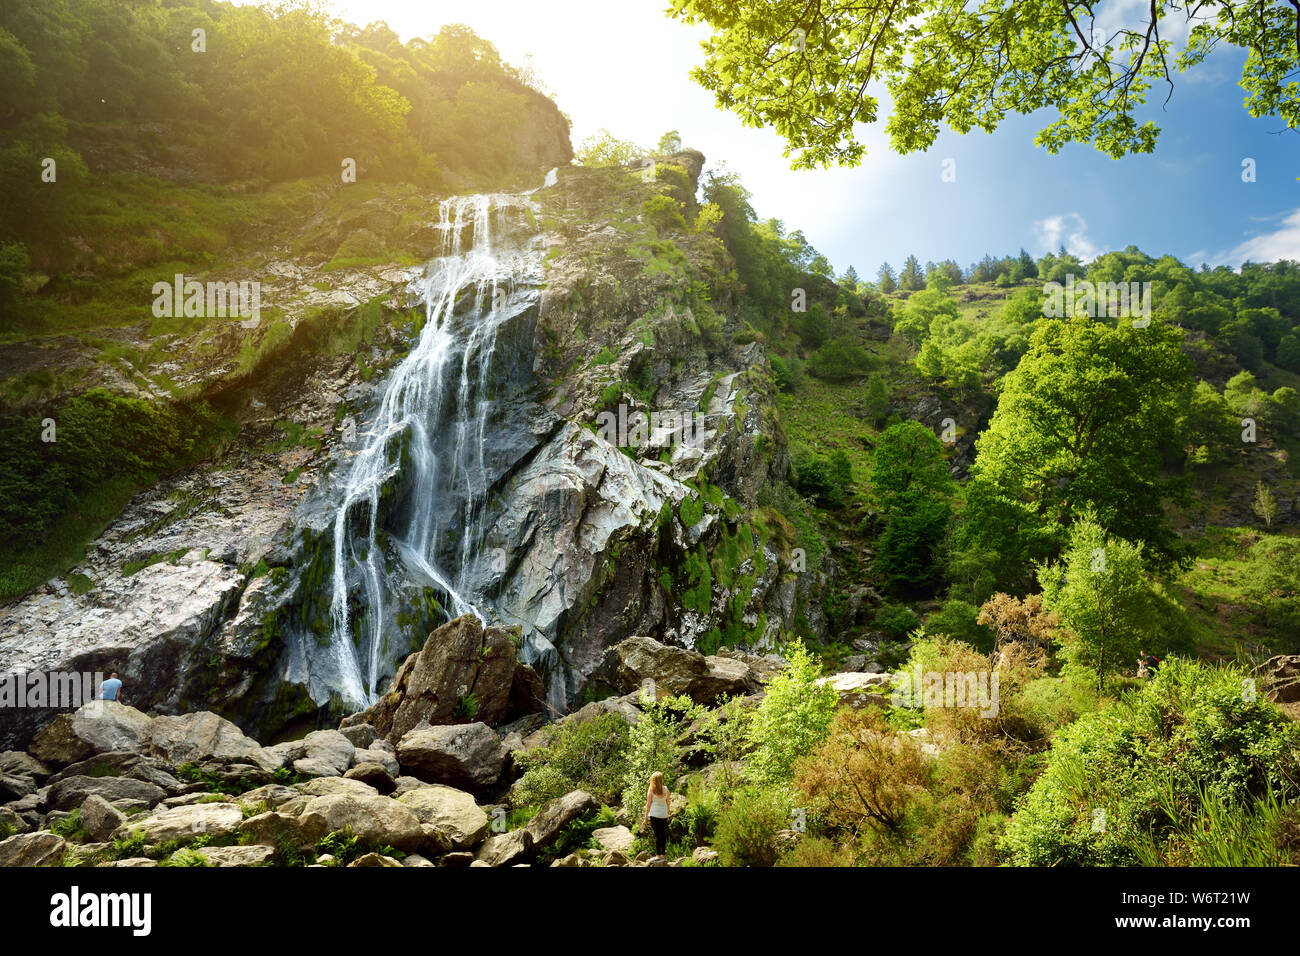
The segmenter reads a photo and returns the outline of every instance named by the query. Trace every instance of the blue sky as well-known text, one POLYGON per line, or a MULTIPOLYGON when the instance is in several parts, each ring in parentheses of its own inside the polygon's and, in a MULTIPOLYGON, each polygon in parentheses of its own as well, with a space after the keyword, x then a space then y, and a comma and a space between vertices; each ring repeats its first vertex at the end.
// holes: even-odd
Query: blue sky
POLYGON ((863 134, 869 153, 860 168, 792 172, 777 134, 743 127, 737 118, 714 107, 712 95, 689 80, 690 67, 703 61, 697 42, 708 33, 666 18, 664 0, 334 0, 335 13, 358 24, 383 19, 404 38, 434 33, 443 23, 466 22, 517 65, 530 53, 533 66, 573 121, 575 143, 603 126, 623 138, 652 146, 666 129, 678 129, 685 143, 740 174, 761 217, 774 216, 797 228, 842 271, 849 263, 870 278, 884 259, 898 268, 909 252, 923 261, 953 258, 965 267, 986 253, 1015 253, 1022 245, 1037 256, 1060 243, 1084 257, 1134 244, 1151 254, 1172 253, 1192 266, 1300 257, 1300 139, 1274 118, 1252 119, 1243 111, 1236 51, 1216 54, 1197 73, 1177 78, 1172 102, 1163 107, 1164 87, 1153 87, 1149 115, 1163 129, 1155 154, 1113 160, 1086 146, 1071 146, 1054 156, 1033 145, 1034 134, 1052 117, 1012 117, 994 133, 942 134, 928 152, 897 157, 886 146, 880 124, 863 134), (940 181, 943 159, 956 160, 956 183, 940 181), (1242 182, 1242 159, 1256 160, 1256 182, 1242 182))

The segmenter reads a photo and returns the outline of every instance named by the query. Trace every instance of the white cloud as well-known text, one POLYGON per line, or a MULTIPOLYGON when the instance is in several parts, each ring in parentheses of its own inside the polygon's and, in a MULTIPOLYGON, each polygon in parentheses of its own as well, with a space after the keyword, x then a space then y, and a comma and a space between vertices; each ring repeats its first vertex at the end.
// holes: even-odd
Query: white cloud
POLYGON ((1211 255, 1198 254, 1201 258, 1192 261, 1205 261, 1212 265, 1225 264, 1235 269, 1247 261, 1259 263, 1274 262, 1283 259, 1300 261, 1300 207, 1270 219, 1281 219, 1281 225, 1272 231, 1252 237, 1227 250, 1211 255))
POLYGON ((1059 214, 1035 221, 1033 226, 1041 249, 1055 253, 1061 244, 1065 245, 1066 250, 1083 261, 1089 261, 1104 251, 1088 238, 1086 221, 1076 211, 1066 214, 1059 214))

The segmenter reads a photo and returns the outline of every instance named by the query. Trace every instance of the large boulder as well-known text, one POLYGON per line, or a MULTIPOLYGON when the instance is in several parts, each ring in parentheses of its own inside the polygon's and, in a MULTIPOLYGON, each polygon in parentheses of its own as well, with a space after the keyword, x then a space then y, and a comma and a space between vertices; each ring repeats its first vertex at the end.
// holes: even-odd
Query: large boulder
POLYGON ((149 807, 155 806, 167 796, 166 792, 154 784, 128 777, 94 777, 78 775, 60 780, 51 786, 48 798, 50 810, 69 811, 80 807, 90 795, 96 794, 109 803, 118 803, 122 801, 134 801, 149 807))
POLYGON ((368 846, 375 847, 391 846, 399 850, 410 852, 420 849, 426 840, 418 817, 412 809, 398 801, 376 795, 335 794, 313 798, 307 805, 298 819, 298 823, 304 835, 314 843, 332 832, 349 830, 368 846))
POLYGON ((397 756, 403 768, 422 780, 456 787, 478 795, 488 795, 498 787, 507 759, 508 751, 501 738, 484 723, 477 722, 472 724, 418 728, 403 736, 397 746, 397 756))
POLYGON ((5 751, 0 754, 0 773, 30 777, 39 783, 45 781, 50 776, 51 770, 34 757, 24 751, 5 751))
POLYGON ((634 842, 634 836, 628 827, 620 825, 612 827, 594 829, 592 836, 605 851, 617 851, 625 854, 630 853, 634 842))
POLYGON ((302 794, 313 797, 339 795, 373 796, 378 795, 378 791, 369 784, 353 778, 340 777, 321 777, 296 785, 295 789, 302 794))
POLYGON ((621 694, 639 692, 653 685, 656 696, 685 695, 700 703, 710 703, 721 695, 754 693, 761 685, 759 679, 746 662, 737 658, 717 656, 707 657, 693 650, 663 644, 649 637, 633 636, 608 649, 589 678, 596 687, 606 686, 621 694))
POLYGON ((158 810, 145 816, 131 818, 123 832, 133 836, 143 834, 146 845, 156 845, 174 842, 185 844, 205 836, 217 838, 229 836, 237 832, 243 822, 243 810, 237 803, 212 802, 158 810))
POLYGON ((293 762, 293 771, 306 776, 340 776, 346 772, 351 765, 356 748, 348 737, 336 730, 323 730, 310 733, 303 740, 304 755, 293 762))
POLYGON ((94 842, 107 842, 121 825, 127 820, 126 815, 106 801, 101 795, 91 793, 83 802, 80 808, 79 821, 82 828, 94 842))
POLYGON ((205 859, 210 867, 242 867, 269 864, 274 856, 274 849, 268 846, 250 845, 251 846, 203 847, 194 851, 205 859))
POLYGON ((600 804, 590 793, 578 790, 552 800, 543 805, 528 823, 525 828, 531 836, 533 846, 543 848, 553 843, 573 820, 599 808, 600 804))
POLYGON ((151 730, 152 719, 136 709, 114 701, 91 701, 71 714, 60 714, 35 735, 29 747, 31 754, 42 762, 57 766, 65 766, 85 759, 95 754, 113 751, 139 752, 145 749, 151 730))
POLYGON ((422 722, 435 725, 456 723, 468 718, 494 726, 542 709, 542 685, 534 670, 518 661, 518 634, 513 630, 493 627, 485 628, 473 615, 465 615, 443 625, 431 633, 421 651, 405 659, 387 693, 368 710, 345 718, 341 727, 346 730, 370 723, 379 735, 395 743, 422 722))
POLYGON ((186 789, 186 785, 173 776, 168 765, 162 760, 132 752, 121 751, 98 754, 69 766, 49 778, 51 784, 73 776, 88 776, 95 777, 114 776, 129 777, 151 783, 172 794, 179 793, 186 789))
POLYGON ((453 850, 471 849, 482 842, 488 831, 490 819, 471 794, 453 787, 433 784, 403 794, 397 799, 413 811, 424 827, 433 829, 443 835, 453 850))
POLYGON ((60 866, 68 843, 61 837, 50 832, 40 831, 32 833, 17 834, 0 842, 0 867, 41 867, 60 866))
POLYGON ((248 737, 232 722, 210 712, 198 712, 177 716, 166 716, 153 719, 148 741, 150 753, 178 766, 186 762, 199 763, 206 761, 252 764, 269 773, 283 767, 283 760, 269 752, 256 741, 248 737))
POLYGON ((279 811, 269 811, 245 819, 239 827, 240 838, 254 844, 267 846, 277 849, 290 849, 301 852, 310 849, 319 838, 307 833, 300 824, 299 817, 279 811))

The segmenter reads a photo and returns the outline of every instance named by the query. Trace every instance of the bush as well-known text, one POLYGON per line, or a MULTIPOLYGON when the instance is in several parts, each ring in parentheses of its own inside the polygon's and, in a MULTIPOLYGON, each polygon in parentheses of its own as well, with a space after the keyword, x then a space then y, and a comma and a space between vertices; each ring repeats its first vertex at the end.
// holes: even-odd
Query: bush
POLYGON ((808 835, 800 839, 794 846, 779 857, 775 865, 779 867, 818 868, 836 868, 855 866, 855 854, 850 846, 837 846, 830 838, 808 835))
POLYGON ((676 742, 688 726, 700 717, 704 709, 685 696, 675 696, 653 699, 646 695, 641 698, 641 716, 629 731, 629 742, 622 786, 622 807, 638 825, 641 821, 651 775, 657 771, 663 774, 665 786, 671 790, 677 785, 682 769, 681 755, 676 742))
POLYGON ((864 376, 875 366, 875 359, 849 336, 841 336, 830 341, 817 350, 809 360, 808 369, 815 376, 826 381, 841 382, 864 376))
POLYGON ((831 686, 816 683, 821 674, 821 666, 797 638, 785 649, 788 666, 769 679, 765 694, 754 714, 748 729, 749 741, 753 748, 746 770, 749 779, 761 785, 774 786, 789 780, 796 759, 812 751, 827 735, 838 704, 837 694, 831 686))
POLYGON ((619 797, 627 770, 627 755, 629 744, 629 726, 621 715, 606 713, 581 721, 569 720, 555 724, 547 743, 530 754, 517 754, 516 758, 526 768, 522 778, 511 788, 510 801, 516 807, 537 806, 577 789, 584 789, 602 802, 611 803, 619 797))
POLYGON ((1243 692, 1244 670, 1170 658, 1163 663, 1156 677, 1138 691, 1062 730, 1054 741, 1045 770, 1009 824, 1001 847, 1018 865, 1132 865, 1165 852, 1193 830, 1207 803, 1241 814, 1269 793, 1287 801, 1300 795, 1300 725, 1289 722, 1272 704, 1243 692))
POLYGON ((23 291, 29 260, 26 248, 22 243, 15 242, 0 244, 0 306, 7 306, 19 297, 23 291))
POLYGON ((781 851, 780 840, 781 831, 790 829, 792 821, 792 807, 787 796, 778 788, 764 786, 740 790, 734 801, 720 817, 714 836, 714 849, 719 853, 719 862, 726 866, 746 867, 751 866, 769 867, 775 864, 781 851))
POLYGON ((984 653, 989 653, 993 650, 994 634, 990 628, 976 622, 980 611, 973 604, 957 599, 949 599, 940 609, 927 617, 922 632, 928 636, 944 635, 967 644, 984 653))
POLYGON ((642 206, 642 216, 645 222, 655 227, 658 232, 679 231, 683 233, 686 229, 686 223, 682 213, 682 204, 666 195, 657 195, 645 201, 642 206))
POLYGON ((876 613, 875 626, 889 637, 896 639, 902 639, 906 637, 920 625, 920 619, 913 611, 902 605, 883 605, 876 613))
POLYGON ((815 452, 804 446, 796 445, 792 450, 791 458, 793 467, 792 484, 801 494, 830 507, 842 507, 845 502, 845 496, 852 479, 851 463, 844 451, 837 449, 828 455, 815 452))

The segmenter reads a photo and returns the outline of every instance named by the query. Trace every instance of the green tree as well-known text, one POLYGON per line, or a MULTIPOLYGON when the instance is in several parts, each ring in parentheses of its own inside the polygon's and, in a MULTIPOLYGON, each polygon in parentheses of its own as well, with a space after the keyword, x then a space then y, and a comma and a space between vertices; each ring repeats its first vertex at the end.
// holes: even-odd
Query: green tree
POLYGON ((938 565, 936 555, 951 516, 951 500, 957 488, 944 457, 942 444, 934 433, 919 422, 909 421, 890 426, 878 438, 869 479, 872 493, 886 519, 885 529, 876 546, 876 569, 894 584, 912 588, 924 586, 934 579, 938 565))
POLYGON ((906 258, 904 266, 899 275, 899 288, 906 291, 915 291, 925 287, 925 278, 918 259, 914 255, 910 255, 906 258))
POLYGON ((636 822, 640 822, 651 775, 655 772, 663 772, 665 785, 671 788, 676 787, 682 768, 682 755, 677 746, 677 740, 691 723, 702 716, 704 709, 686 696, 673 696, 658 698, 643 693, 639 702, 641 714, 629 732, 622 792, 622 807, 636 822))
POLYGON ((897 288, 897 281, 893 270, 888 262, 884 262, 880 267, 877 274, 879 286, 881 292, 887 294, 894 292, 897 288))
POLYGON ((1289 128, 1300 126, 1300 91, 1290 79, 1300 66, 1295 11, 1287 4, 1221 0, 1199 17, 1183 3, 1159 3, 1141 9, 1102 29, 1088 0, 1049 3, 991 0, 974 6, 934 0, 864 5, 853 0, 827 0, 811 6, 800 0, 673 0, 670 14, 688 24, 708 24, 714 32, 704 43, 705 63, 690 75, 748 125, 774 128, 784 139, 795 168, 859 164, 865 152, 854 127, 878 122, 877 88, 887 89, 895 111, 885 126, 893 149, 903 153, 930 148, 944 124, 960 134, 978 128, 991 133, 1008 114, 1046 110, 1055 117, 1035 139, 1054 153, 1068 143, 1090 143, 1110 157, 1153 151, 1160 130, 1153 122, 1137 120, 1153 82, 1173 85, 1173 74, 1196 69, 1215 47, 1234 47, 1245 54, 1241 82, 1250 116, 1278 115, 1289 128), (1176 58, 1166 38, 1193 17, 1188 41, 1176 58))
POLYGON ((1068 320, 1041 320, 1031 337, 1029 352, 1004 380, 996 413, 977 441, 977 456, 967 488, 965 519, 957 535, 957 546, 999 553, 1000 584, 1014 585, 1026 564, 1053 558, 1064 544, 1070 526, 1081 509, 1092 504, 1100 522, 1121 538, 1144 544, 1148 558, 1161 569, 1182 558, 1183 550, 1164 517, 1165 500, 1184 500, 1183 482, 1161 474, 1162 449, 1178 445, 1175 429, 1181 397, 1191 387, 1190 363, 1180 350, 1181 333, 1158 322, 1139 329, 1122 320, 1115 328, 1085 317, 1068 320))
POLYGON ((584 139, 575 151, 574 161, 584 166, 600 167, 624 165, 648 152, 631 141, 617 138, 608 129, 602 128, 594 134, 584 139))
POLYGON ((769 680, 764 697, 756 709, 748 730, 749 745, 753 748, 746 769, 747 779, 763 787, 774 787, 789 782, 796 759, 810 753, 827 736, 838 702, 837 693, 829 685, 816 683, 821 676, 821 665, 797 638, 785 648, 785 657, 789 665, 769 680))
POLYGON ((937 317, 944 316, 954 320, 960 317, 956 302, 944 292, 936 288, 928 288, 910 296, 902 306, 897 308, 894 330, 914 344, 919 344, 930 332, 931 324, 937 317))
POLYGON ((1059 615, 1066 629, 1066 654, 1072 661, 1096 672, 1099 691, 1109 673, 1132 665, 1141 650, 1161 652, 1185 640, 1190 630, 1184 612, 1147 574, 1141 545, 1108 536, 1091 509, 1084 509, 1072 526, 1069 541, 1060 561, 1039 566, 1038 577, 1045 607, 1059 615))
POLYGON ((669 154, 678 152, 682 150, 682 141, 678 131, 673 130, 663 134, 659 141, 657 151, 661 154, 669 154))

